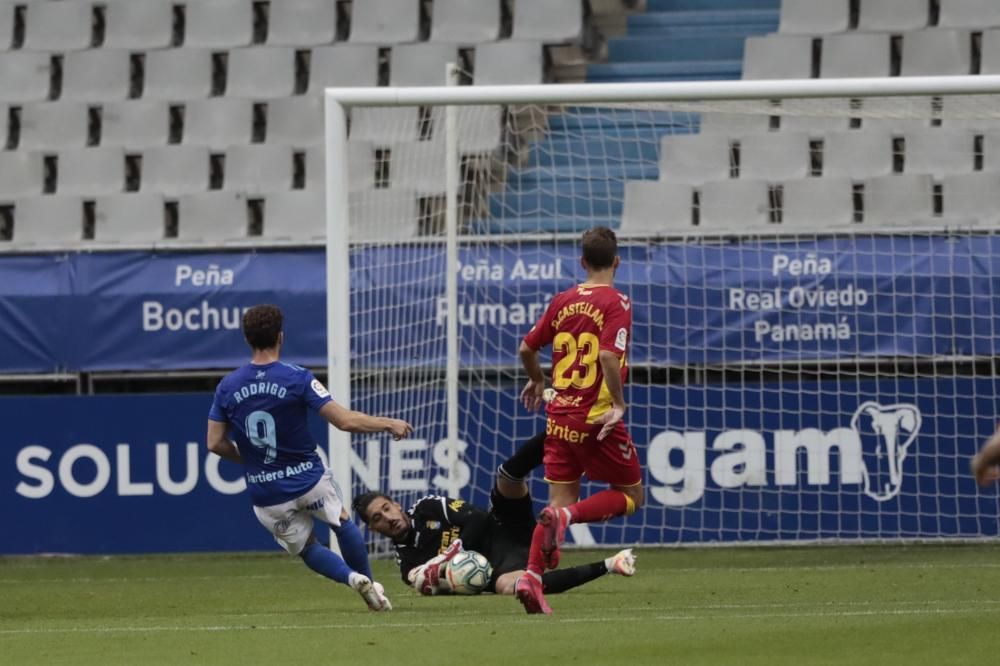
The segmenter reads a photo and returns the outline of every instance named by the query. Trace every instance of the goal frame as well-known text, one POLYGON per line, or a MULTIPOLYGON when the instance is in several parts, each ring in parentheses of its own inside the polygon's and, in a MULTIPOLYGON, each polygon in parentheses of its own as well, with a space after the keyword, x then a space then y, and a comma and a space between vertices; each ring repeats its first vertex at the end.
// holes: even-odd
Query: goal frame
MULTIPOLYGON (((328 381, 332 395, 346 408, 351 405, 350 304, 349 238, 350 218, 348 175, 348 114, 351 107, 445 106, 446 237, 448 265, 454 265, 457 254, 459 159, 456 136, 456 107, 474 105, 643 103, 828 98, 848 98, 1000 94, 1000 75, 953 76, 782 80, 666 82, 660 83, 547 84, 534 85, 329 88, 324 91, 326 191, 326 313, 328 381)), ((447 436, 452 443, 458 436, 458 409, 457 404, 459 365, 457 331, 457 278, 450 270, 446 285, 448 347, 446 377, 448 401, 447 436)), ((350 434, 329 426, 328 453, 334 477, 342 490, 346 506, 351 502, 350 434)))

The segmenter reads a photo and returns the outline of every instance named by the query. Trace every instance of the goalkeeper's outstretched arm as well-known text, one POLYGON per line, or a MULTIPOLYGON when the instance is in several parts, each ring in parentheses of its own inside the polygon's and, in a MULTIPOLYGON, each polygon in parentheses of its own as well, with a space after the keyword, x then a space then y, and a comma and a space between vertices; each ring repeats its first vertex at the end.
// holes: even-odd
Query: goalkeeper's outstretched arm
POLYGON ((972 461, 972 472, 978 484, 985 486, 1000 479, 1000 427, 983 446, 972 461))

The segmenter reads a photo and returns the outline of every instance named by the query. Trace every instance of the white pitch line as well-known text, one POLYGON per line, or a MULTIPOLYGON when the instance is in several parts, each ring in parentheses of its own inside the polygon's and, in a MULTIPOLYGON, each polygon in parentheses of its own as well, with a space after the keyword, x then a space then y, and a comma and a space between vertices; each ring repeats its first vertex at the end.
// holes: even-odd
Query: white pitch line
MULTIPOLYGON (((190 632, 275 631, 358 630, 372 629, 380 631, 389 628, 417 628, 440 627, 440 622, 373 622, 362 623, 247 625, 166 626, 73 627, 65 628, 29 628, 0 630, 0 636, 49 635, 58 634, 170 633, 190 632)), ((983 609, 959 608, 933 608, 929 609, 896 609, 849 611, 787 613, 759 613, 730 615, 710 614, 671 614, 655 616, 651 619, 662 621, 691 621, 729 619, 778 619, 816 617, 853 617, 966 614, 981 613, 983 609)), ((635 618, 622 616, 574 617, 562 618, 557 616, 552 620, 562 623, 599 623, 632 622, 635 618)), ((497 617, 480 620, 448 621, 450 626, 496 626, 497 617)), ((526 624, 537 622, 538 618, 521 618, 504 621, 510 624, 526 624)), ((1000 609, 987 609, 987 612, 998 612, 1000 609)))
MULTIPOLYGON (((828 565, 797 565, 753 567, 689 567, 667 568, 661 571, 668 573, 693 573, 697 572, 714 573, 722 572, 731 573, 783 573, 801 571, 812 572, 892 568, 893 569, 942 570, 965 569, 972 567, 979 569, 1000 569, 1000 562, 978 562, 949 564, 941 563, 912 563, 873 562, 867 563, 828 565)), ((204 576, 144 577, 115 577, 39 578, 35 579, 21 578, 0 578, 0 584, 51 583, 83 583, 87 584, 135 582, 173 582, 210 580, 219 581, 220 575, 204 576)), ((243 580, 292 578, 301 575, 301 571, 296 570, 285 574, 269 574, 225 575, 223 579, 243 580)))

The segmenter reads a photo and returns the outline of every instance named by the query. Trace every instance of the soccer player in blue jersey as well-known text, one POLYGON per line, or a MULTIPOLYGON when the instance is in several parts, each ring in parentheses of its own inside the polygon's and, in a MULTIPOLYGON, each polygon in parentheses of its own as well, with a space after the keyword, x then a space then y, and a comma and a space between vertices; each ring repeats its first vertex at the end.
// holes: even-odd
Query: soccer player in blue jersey
POLYGON ((243 318, 243 334, 252 351, 251 362, 228 374, 219 384, 209 413, 207 443, 210 452, 245 466, 247 485, 257 518, 287 552, 299 556, 311 570, 357 590, 372 611, 392 610, 381 584, 373 581, 363 536, 344 508, 341 493, 319 457, 307 427, 307 407, 336 427, 349 432, 374 433, 386 432, 399 439, 412 433, 412 426, 403 420, 372 416, 345 408, 333 400, 324 385, 304 368, 278 361, 283 342, 282 311, 273 305, 258 305, 247 310, 243 318), (312 531, 314 517, 331 526, 344 557, 319 544, 312 531))

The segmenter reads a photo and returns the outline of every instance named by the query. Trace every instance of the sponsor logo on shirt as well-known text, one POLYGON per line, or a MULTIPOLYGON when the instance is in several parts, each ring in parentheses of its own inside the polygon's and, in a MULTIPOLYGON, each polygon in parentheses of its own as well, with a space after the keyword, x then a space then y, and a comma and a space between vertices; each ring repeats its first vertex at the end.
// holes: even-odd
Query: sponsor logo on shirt
POLYGON ((615 347, 620 350, 624 352, 627 347, 627 342, 628 334, 626 328, 620 328, 618 331, 616 336, 615 347))
POLYGON ((314 393, 318 396, 322 398, 330 397, 330 393, 322 383, 318 379, 313 379, 311 383, 311 387, 314 393))

